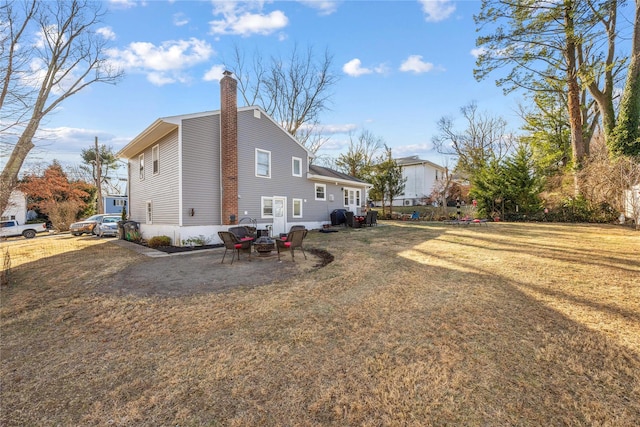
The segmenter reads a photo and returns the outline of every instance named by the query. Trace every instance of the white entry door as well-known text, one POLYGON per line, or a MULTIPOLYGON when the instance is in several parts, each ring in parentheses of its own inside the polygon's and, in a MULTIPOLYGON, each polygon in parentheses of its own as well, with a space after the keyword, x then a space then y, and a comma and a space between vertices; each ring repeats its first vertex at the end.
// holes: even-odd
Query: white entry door
POLYGON ((273 197, 273 222, 272 237, 278 237, 280 233, 287 233, 286 220, 286 197, 273 197))
POLYGON ((360 189, 350 188, 344 188, 344 207, 355 214, 360 214, 361 198, 361 193, 360 189))

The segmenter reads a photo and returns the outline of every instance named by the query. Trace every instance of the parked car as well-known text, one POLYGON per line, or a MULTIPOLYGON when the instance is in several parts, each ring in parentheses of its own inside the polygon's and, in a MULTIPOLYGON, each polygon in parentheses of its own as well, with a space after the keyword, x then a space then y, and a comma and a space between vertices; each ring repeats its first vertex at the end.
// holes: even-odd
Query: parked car
POLYGON ((121 219, 121 215, 113 215, 111 216, 105 216, 100 219, 97 223, 96 228, 97 229, 96 233, 99 237, 110 236, 114 236, 114 237, 118 235, 118 223, 121 219))
POLYGON ((0 237, 23 236, 28 239, 35 237, 37 233, 48 231, 46 223, 39 223, 20 225, 17 221, 13 220, 9 220, 0 222, 0 237))
POLYGON ((96 226, 99 220, 104 217, 110 215, 106 214, 98 214, 89 217, 81 221, 70 224, 70 230, 71 234, 75 236, 79 236, 83 234, 96 234, 97 232, 96 226))

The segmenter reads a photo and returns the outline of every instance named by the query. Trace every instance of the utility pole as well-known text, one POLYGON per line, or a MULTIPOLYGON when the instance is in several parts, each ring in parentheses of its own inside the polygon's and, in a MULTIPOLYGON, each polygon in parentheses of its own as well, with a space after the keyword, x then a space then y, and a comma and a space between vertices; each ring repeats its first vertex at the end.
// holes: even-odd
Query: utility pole
POLYGON ((97 214, 104 213, 102 196, 101 181, 101 159, 98 142, 98 138, 96 135, 95 140, 95 151, 96 173, 97 199, 97 214))

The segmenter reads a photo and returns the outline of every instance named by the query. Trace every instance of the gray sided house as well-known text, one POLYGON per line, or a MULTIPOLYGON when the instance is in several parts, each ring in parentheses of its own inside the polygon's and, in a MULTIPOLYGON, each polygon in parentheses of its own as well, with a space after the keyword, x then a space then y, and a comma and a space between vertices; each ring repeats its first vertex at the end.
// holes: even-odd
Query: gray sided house
POLYGON ((261 109, 256 106, 237 108, 236 82, 227 71, 221 81, 221 110, 159 118, 117 153, 119 157, 128 159, 129 172, 128 199, 129 218, 140 223, 142 238, 164 235, 171 237, 173 245, 180 246, 185 240, 204 236, 212 242, 219 242, 217 232, 235 225, 254 225, 275 235, 287 232, 292 225, 305 225, 308 229, 319 228, 330 222, 330 214, 335 209, 348 209, 359 213, 366 201, 366 192, 370 185, 360 180, 328 169, 310 165, 311 153, 261 109))

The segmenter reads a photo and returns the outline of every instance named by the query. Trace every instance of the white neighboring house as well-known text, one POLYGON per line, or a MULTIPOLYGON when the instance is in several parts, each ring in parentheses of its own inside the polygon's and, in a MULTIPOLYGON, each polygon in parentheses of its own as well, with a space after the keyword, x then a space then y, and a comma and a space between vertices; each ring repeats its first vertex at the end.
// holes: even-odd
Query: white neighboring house
POLYGON ((27 217, 27 199, 25 194, 19 190, 13 190, 10 196, 8 204, 5 211, 2 212, 1 219, 4 220, 16 220, 20 224, 25 224, 27 217))
POLYGON ((625 217, 633 219, 636 225, 640 224, 640 184, 637 184, 629 190, 625 190, 625 217))
POLYGON ((417 156, 406 157, 395 159, 398 166, 401 167, 403 178, 406 178, 404 194, 397 196, 393 201, 392 206, 409 206, 424 205, 426 200, 431 194, 437 181, 443 179, 445 172, 445 168, 432 162, 426 160, 422 160, 417 156))

